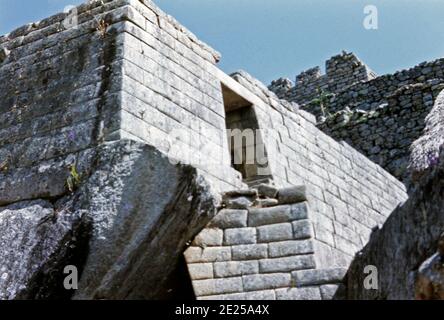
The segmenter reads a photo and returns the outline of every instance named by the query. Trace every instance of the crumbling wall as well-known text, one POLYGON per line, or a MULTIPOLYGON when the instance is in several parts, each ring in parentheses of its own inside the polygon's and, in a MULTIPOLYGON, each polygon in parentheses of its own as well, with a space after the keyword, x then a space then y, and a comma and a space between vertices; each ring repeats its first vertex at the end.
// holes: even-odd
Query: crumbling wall
POLYGON ((376 74, 356 56, 352 53, 343 52, 333 57, 326 61, 326 74, 322 75, 320 67, 315 67, 307 70, 299 74, 296 78, 295 86, 287 79, 282 78, 272 82, 269 89, 277 94, 279 98, 295 102, 299 104, 304 105, 308 103, 319 95, 319 90, 331 93, 339 92, 357 83, 371 80, 375 78, 376 74))
POLYGON ((411 180, 411 172, 408 168, 410 153, 410 146, 424 131, 426 117, 430 112, 439 93, 444 87, 444 83, 419 83, 400 88, 387 98, 388 103, 382 105, 371 111, 353 111, 349 109, 335 113, 324 122, 319 123, 318 127, 336 140, 343 140, 364 154, 371 160, 384 168, 404 183, 409 189, 412 185, 411 180))
MULTIPOLYGON (((286 80, 281 79, 270 86, 271 90, 275 91, 279 97, 300 103, 303 109, 309 111, 321 120, 318 127, 336 140, 343 140, 381 166, 403 182, 407 187, 411 186, 410 173, 407 169, 411 143, 420 137, 425 124, 425 117, 429 113, 438 94, 444 85, 444 59, 439 59, 434 61, 422 63, 410 69, 382 76, 357 79, 345 73, 333 81, 338 84, 337 87, 324 85, 323 89, 325 93, 331 93, 331 97, 325 97, 324 106, 327 113, 323 114, 318 100, 315 104, 309 100, 320 97, 312 76, 306 98, 302 98, 296 93, 304 89, 298 89, 298 84, 294 87, 286 80)), ((354 62, 349 62, 349 68, 359 65, 354 62)))

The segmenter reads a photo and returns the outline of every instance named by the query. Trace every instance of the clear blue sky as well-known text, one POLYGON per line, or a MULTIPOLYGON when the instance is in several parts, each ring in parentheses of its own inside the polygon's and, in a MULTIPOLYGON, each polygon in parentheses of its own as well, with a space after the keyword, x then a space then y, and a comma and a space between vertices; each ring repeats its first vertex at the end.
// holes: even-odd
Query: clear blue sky
MULTIPOLYGON (((266 83, 281 76, 293 79, 298 72, 317 65, 323 66, 326 59, 344 49, 354 52, 375 71, 381 74, 412 66, 423 61, 444 57, 444 0, 157 0, 156 3, 165 11, 174 16, 200 38, 221 52, 223 56, 220 67, 227 72, 244 69, 266 83), (367 30, 363 27, 364 7, 369 4, 376 5, 379 11, 379 30, 367 30)), ((28 22, 35 21, 63 10, 66 5, 82 3, 82 0, 0 0, 0 34, 6 33, 28 22)))

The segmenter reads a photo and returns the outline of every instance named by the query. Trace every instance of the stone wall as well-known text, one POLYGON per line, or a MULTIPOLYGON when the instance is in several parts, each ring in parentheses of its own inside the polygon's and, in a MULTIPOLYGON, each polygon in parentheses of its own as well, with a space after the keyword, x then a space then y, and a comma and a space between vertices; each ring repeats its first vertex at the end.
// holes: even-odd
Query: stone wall
POLYGON ((444 83, 420 83, 412 85, 408 85, 399 89, 387 98, 387 103, 379 106, 374 111, 351 111, 350 109, 338 112, 317 125, 321 130, 337 140, 343 140, 353 146, 359 151, 368 156, 370 160, 380 165, 399 179, 410 189, 411 185, 411 172, 408 168, 408 162, 410 155, 410 146, 422 133, 425 126, 425 118, 430 112, 439 93, 444 87, 444 83))
MULTIPOLYGON (((385 171, 346 144, 337 142, 316 128, 314 117, 290 103, 279 99, 262 84, 244 72, 238 72, 232 76, 240 86, 255 95, 253 106, 262 136, 266 145, 270 171, 276 187, 281 188, 297 185, 305 185, 310 209, 310 218, 308 223, 313 232, 311 237, 314 251, 315 270, 321 270, 348 267, 355 253, 366 244, 373 228, 384 223, 389 215, 397 205, 406 199, 405 186, 385 171)), ((233 282, 227 277, 227 291, 202 291, 201 296, 216 295, 241 290, 242 280, 238 277, 233 282)), ((252 235, 257 233, 248 225, 244 225, 242 230, 238 230, 239 236, 251 236, 250 241, 258 241, 252 235)), ((210 281, 202 282, 206 289, 206 284, 224 287, 224 279, 217 279, 214 283, 210 281)), ((289 228, 283 225, 278 227, 276 232, 288 232, 289 228)), ((221 248, 228 255, 232 254, 229 248, 221 248)), ((211 231, 220 238, 221 231, 211 231)), ((206 248, 210 251, 218 252, 219 249, 206 248)), ((267 292, 267 298, 271 298, 271 292, 267 292)), ((205 255, 205 249, 199 253, 205 255)), ((228 261, 232 258, 222 258, 228 261)), ((244 296, 249 298, 250 293, 244 296)), ((314 290, 319 293, 319 288, 314 290)), ((289 274, 283 277, 289 278, 289 274)))
POLYGON ((295 109, 294 105, 279 99, 262 84, 244 72, 239 72, 232 77, 259 98, 254 107, 258 121, 267 149, 271 172, 276 186, 281 187, 296 185, 306 185, 313 217, 315 245, 319 247, 318 264, 324 268, 348 265, 356 251, 367 243, 372 228, 383 223, 396 206, 407 198, 404 185, 384 170, 345 143, 339 143, 318 129, 312 116, 304 111, 295 109))
MULTIPOLYGON (((417 282, 421 264, 437 251, 438 240, 444 229, 443 201, 444 187, 444 90, 439 96, 431 112, 426 118, 426 127, 422 136, 413 143, 412 154, 409 165, 413 172, 413 179, 414 187, 411 195, 406 203, 396 209, 381 229, 377 230, 372 236, 370 241, 354 260, 348 272, 348 298, 353 299, 415 299, 415 282, 417 282), (363 272, 364 267, 368 265, 376 266, 378 273, 377 290, 368 290, 364 288, 363 281, 366 276, 363 272)), ((442 290, 438 284, 443 280, 439 276, 431 280, 437 283, 438 287, 432 289, 442 290)))
POLYGON ((373 80, 377 75, 372 71, 357 57, 352 53, 344 52, 329 59, 326 63, 326 74, 322 76, 320 67, 315 67, 307 70, 299 74, 296 78, 296 83, 294 87, 290 80, 282 78, 272 82, 269 89, 277 94, 280 98, 296 102, 299 104, 304 105, 308 103, 319 95, 318 89, 327 92, 334 93, 339 92, 358 82, 373 80))
POLYGON ((209 69, 220 59, 219 54, 201 42, 172 18, 161 11, 151 1, 116 0, 100 2, 94 1, 77 7, 79 26, 66 30, 63 23, 68 14, 59 14, 39 22, 26 25, 0 38, 2 57, 0 65, 0 108, 2 112, 0 132, 0 162, 8 169, 1 172, 4 177, 0 183, 5 191, 0 197, 0 203, 42 197, 54 197, 66 191, 65 182, 71 165, 77 166, 77 171, 87 174, 92 159, 87 159, 85 150, 96 147, 105 141, 124 139, 138 140, 155 146, 168 155, 201 168, 219 190, 242 185, 240 174, 231 168, 225 131, 225 116, 220 82, 209 69))
POLYGON ((0 159, 2 169, 0 173, 0 203, 4 204, 27 199, 56 197, 66 192, 66 180, 69 175, 69 166, 75 164, 78 171, 86 175, 93 159, 88 150, 95 147, 104 139, 108 132, 118 128, 118 95, 121 85, 121 51, 117 50, 114 35, 125 19, 122 5, 125 1, 113 1, 102 6, 96 2, 78 6, 78 27, 65 30, 62 23, 67 14, 59 14, 39 22, 26 25, 0 38, 1 51, 10 53, 0 62, 0 159), (108 37, 103 37, 97 28, 101 20, 108 24, 108 37))
MULTIPOLYGON (((294 88, 288 80, 280 79, 269 87, 282 98, 300 103, 303 109, 315 114, 321 120, 318 127, 336 140, 344 140, 399 179, 404 182, 407 187, 411 186, 410 173, 407 169, 410 147, 413 141, 420 137, 424 126, 426 116, 430 111, 437 96, 444 86, 444 59, 439 59, 434 61, 422 63, 410 69, 377 77, 371 76, 367 79, 345 73, 340 77, 332 80, 337 86, 320 86, 325 91, 333 95, 326 98, 325 107, 327 111, 326 118, 322 113, 319 104, 310 103, 311 99, 320 97, 315 87, 320 85, 314 79, 322 79, 317 76, 312 76, 308 81, 309 85, 304 84, 299 88, 298 82, 294 88), (303 90, 308 92, 304 95, 300 95, 303 90)), ((359 63, 350 58, 349 69, 354 65, 358 68, 359 63)))
POLYGON ((226 134, 225 112, 220 80, 216 76, 211 67, 216 61, 214 57, 218 55, 211 49, 201 44, 171 18, 160 11, 149 1, 130 1, 131 23, 124 24, 120 40, 124 47, 123 57, 122 110, 121 114, 122 122, 117 137, 139 140, 153 145, 172 157, 199 167, 223 189, 241 183, 240 174, 231 167, 226 134))
POLYGON ((261 185, 256 189, 233 192, 226 195, 224 201, 226 207, 202 230, 184 254, 197 298, 207 300, 310 300, 331 299, 341 285, 346 269, 340 268, 316 269, 316 253, 313 226, 304 186, 278 190, 272 186, 261 185))

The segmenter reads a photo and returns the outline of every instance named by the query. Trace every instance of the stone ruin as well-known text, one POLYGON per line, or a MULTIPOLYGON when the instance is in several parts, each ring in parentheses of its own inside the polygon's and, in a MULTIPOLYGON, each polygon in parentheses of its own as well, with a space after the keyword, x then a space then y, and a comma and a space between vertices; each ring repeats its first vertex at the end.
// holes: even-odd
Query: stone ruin
POLYGON ((414 299, 416 289, 425 278, 422 264, 436 252, 438 238, 444 229, 443 200, 442 104, 440 59, 394 75, 379 77, 352 54, 344 53, 328 61, 326 76, 315 68, 298 76, 296 88, 283 79, 273 83, 270 89, 242 70, 229 76, 216 67, 221 56, 149 0, 91 1, 76 7, 78 26, 66 28, 64 22, 70 13, 64 13, 21 27, 0 38, 0 187, 0 299, 368 299, 414 299), (362 286, 367 264, 379 268, 379 290, 368 290, 362 286), (332 114, 324 118, 312 103, 320 88, 333 94, 326 108, 332 114), (79 279, 77 290, 65 290, 65 266, 76 266, 79 279), (336 119, 347 116, 348 121, 338 127, 336 119), (409 168, 397 173, 394 166, 409 168))

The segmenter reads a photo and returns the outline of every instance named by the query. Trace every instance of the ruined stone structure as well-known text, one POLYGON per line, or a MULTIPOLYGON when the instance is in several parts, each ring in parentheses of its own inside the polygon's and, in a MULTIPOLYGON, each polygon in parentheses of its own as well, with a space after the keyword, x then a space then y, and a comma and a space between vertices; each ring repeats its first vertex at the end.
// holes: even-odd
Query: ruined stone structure
MULTIPOLYGON (((372 230, 396 220, 397 213, 416 203, 415 197, 401 207, 408 197, 405 186, 388 172, 344 142, 338 142, 318 128, 315 116, 279 96, 245 72, 239 71, 229 76, 216 67, 221 56, 148 0, 88 1, 77 8, 78 26, 66 28, 64 22, 70 14, 60 14, 20 28, 0 38, 0 193, 0 299, 43 299, 51 298, 98 299, 163 299, 187 296, 202 299, 327 299, 360 296, 350 284, 350 274, 359 273, 355 253, 373 246, 372 230), (63 289, 64 267, 72 264, 79 269, 79 289, 74 292, 63 289), (244 137, 246 130, 254 134, 244 137)), ((377 81, 374 74, 350 53, 330 60, 326 77, 313 70, 297 78, 306 86, 300 97, 311 99, 312 90, 318 83, 332 91, 356 85, 356 81, 377 81)), ((439 151, 440 147, 427 141, 423 150, 439 151)), ((428 125, 428 136, 440 135, 432 127, 428 125)), ((437 213, 427 224, 443 220, 437 213)), ((431 159, 423 152, 418 152, 418 159, 431 159)), ((424 247, 436 236, 424 237, 424 247)), ((434 114, 440 114, 441 104, 437 103, 434 114)), ((420 184, 417 192, 423 195, 425 187, 420 184)), ((430 83, 432 92, 441 88, 430 83)), ((387 242, 386 251, 395 246, 387 242)), ((436 116, 428 119, 435 124, 436 116)))
POLYGON ((310 76, 305 72, 298 76, 294 87, 290 80, 282 79, 273 82, 269 88, 281 98, 299 103, 303 109, 315 114, 319 118, 323 116, 318 104, 313 104, 312 101, 319 96, 318 88, 333 95, 325 102, 327 113, 317 127, 338 141, 345 141, 376 163, 380 165, 407 185, 411 187, 410 172, 407 167, 410 154, 410 147, 414 141, 420 137, 425 126, 425 118, 430 112, 439 93, 444 87, 444 59, 423 63, 413 68, 378 77, 363 63, 351 53, 344 53, 328 60, 326 66, 327 74, 321 76, 319 72, 309 72, 310 76))

